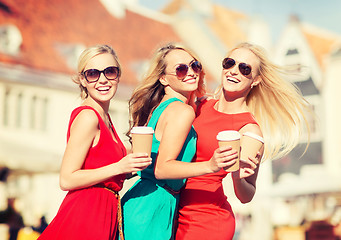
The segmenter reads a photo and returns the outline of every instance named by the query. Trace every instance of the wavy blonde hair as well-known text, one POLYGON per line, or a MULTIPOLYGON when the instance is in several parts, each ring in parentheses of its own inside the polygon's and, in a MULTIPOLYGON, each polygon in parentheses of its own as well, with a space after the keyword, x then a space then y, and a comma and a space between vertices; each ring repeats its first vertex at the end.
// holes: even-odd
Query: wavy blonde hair
MULTIPOLYGON (((131 117, 130 126, 130 130, 134 126, 142 126, 146 125, 152 112, 160 103, 162 99, 165 94, 164 86, 160 83, 159 79, 165 74, 165 70, 167 66, 167 62, 165 58, 171 51, 178 50, 182 50, 186 52, 192 56, 195 60, 200 61, 193 52, 183 45, 179 43, 169 43, 164 46, 156 50, 150 62, 149 67, 145 75, 142 80, 141 84, 135 89, 132 96, 129 101, 129 109, 131 117)), ((194 93, 192 98, 204 95, 205 90, 204 83, 204 71, 203 69, 199 76, 199 82, 198 89, 194 93)))
POLYGON ((74 82, 79 85, 79 87, 81 91, 81 98, 84 99, 88 97, 88 92, 86 88, 82 85, 80 79, 83 72, 89 60, 96 56, 101 54, 108 53, 112 55, 116 63, 116 65, 119 69, 119 74, 118 78, 120 78, 121 74, 121 66, 118 58, 113 48, 107 45, 96 45, 87 48, 83 51, 79 57, 78 61, 77 74, 72 77, 73 82, 74 82))
POLYGON ((249 110, 255 117, 262 131, 265 142, 263 159, 277 159, 289 153, 298 143, 304 129, 308 132, 308 140, 307 149, 309 142, 310 130, 306 115, 312 113, 309 103, 305 100, 297 87, 293 84, 283 78, 284 74, 288 74, 288 69, 279 66, 271 62, 268 58, 264 49, 259 46, 248 43, 240 43, 227 53, 227 58, 234 50, 242 48, 249 50, 257 56, 259 60, 259 75, 261 79, 260 83, 256 86, 252 88, 246 99, 246 102, 249 110))

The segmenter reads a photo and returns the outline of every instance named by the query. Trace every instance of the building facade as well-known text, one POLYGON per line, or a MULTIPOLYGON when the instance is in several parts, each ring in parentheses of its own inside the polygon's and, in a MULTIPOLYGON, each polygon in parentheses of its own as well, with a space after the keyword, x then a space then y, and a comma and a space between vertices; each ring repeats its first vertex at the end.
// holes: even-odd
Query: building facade
MULTIPOLYGON (((111 103, 110 114, 116 129, 126 146, 130 148, 124 133, 128 130, 128 100, 137 84, 152 51, 161 44, 170 41, 181 41, 190 46, 202 61, 207 71, 206 85, 211 92, 220 84, 221 61, 228 50, 238 42, 247 41, 261 45, 278 64, 291 67, 293 73, 289 81, 296 83, 318 117, 309 119, 311 134, 309 148, 301 158, 306 145, 304 141, 290 154, 284 158, 262 163, 257 183, 257 194, 250 204, 242 204, 235 198, 229 177, 224 180, 224 189, 237 217, 236 239, 285 239, 286 234, 293 233, 301 240, 311 222, 328 219, 334 226, 340 222, 341 188, 338 173, 340 166, 341 127, 337 124, 341 114, 337 104, 340 99, 338 73, 341 62, 340 37, 301 23, 295 18, 290 20, 277 43, 272 45, 267 24, 260 19, 251 17, 214 4, 207 0, 177 0, 171 1, 161 13, 142 8, 135 0, 92 1, 86 4, 78 0, 39 2, 32 0, 3 1, 0 10, 0 210, 6 208, 6 198, 17 198, 17 209, 22 213, 26 227, 36 225, 42 215, 49 221, 53 218, 65 194, 59 188, 58 174, 66 142, 66 132, 71 111, 81 103, 78 86, 70 80, 75 71, 78 56, 85 47, 99 43, 106 43, 114 47, 122 63, 123 73, 117 94, 111 103), (92 13, 90 17, 83 13, 92 13)), ((5 239, 7 228, 6 224, 0 224, 0 238, 5 239)))

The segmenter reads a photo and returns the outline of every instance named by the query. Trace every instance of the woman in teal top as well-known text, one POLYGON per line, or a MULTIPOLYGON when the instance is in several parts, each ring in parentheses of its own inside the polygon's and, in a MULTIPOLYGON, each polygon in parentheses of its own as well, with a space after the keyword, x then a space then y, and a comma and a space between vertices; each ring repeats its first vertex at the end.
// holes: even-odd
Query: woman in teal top
POLYGON ((167 240, 172 238, 172 233, 174 218, 176 214, 179 197, 178 193, 187 178, 215 172, 226 166, 225 162, 238 155, 228 147, 216 151, 210 161, 206 162, 190 163, 196 151, 196 134, 192 125, 195 115, 194 108, 190 105, 195 97, 199 96, 204 92, 203 81, 204 74, 201 64, 191 51, 178 44, 169 44, 157 50, 152 60, 148 71, 140 87, 136 89, 130 101, 130 111, 132 118, 131 127, 148 125, 154 129, 152 152, 152 165, 137 174, 141 177, 122 198, 123 218, 123 224, 125 240, 138 239, 138 240, 149 239, 167 240))

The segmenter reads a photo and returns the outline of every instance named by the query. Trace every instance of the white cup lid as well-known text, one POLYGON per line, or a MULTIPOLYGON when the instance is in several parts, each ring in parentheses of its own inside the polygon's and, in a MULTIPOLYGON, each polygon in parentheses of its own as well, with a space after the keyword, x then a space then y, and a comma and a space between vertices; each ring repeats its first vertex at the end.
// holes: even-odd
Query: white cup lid
POLYGON ((252 138, 256 139, 263 143, 264 143, 264 141, 263 137, 260 136, 254 133, 250 132, 246 132, 244 133, 243 134, 243 135, 248 136, 252 138))
POLYGON ((240 133, 238 131, 230 130, 225 130, 227 131, 222 131, 218 133, 217 137, 216 137, 218 141, 231 141, 240 139, 240 133))
POLYGON ((152 127, 142 126, 135 126, 137 127, 133 127, 131 131, 132 134, 153 134, 154 132, 153 128, 152 127))

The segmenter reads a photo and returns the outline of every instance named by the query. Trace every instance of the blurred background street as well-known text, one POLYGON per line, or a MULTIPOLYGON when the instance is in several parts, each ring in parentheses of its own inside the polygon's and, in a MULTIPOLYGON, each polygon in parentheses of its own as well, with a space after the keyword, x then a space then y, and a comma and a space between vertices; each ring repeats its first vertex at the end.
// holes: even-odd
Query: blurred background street
MULTIPOLYGON (((76 71, 78 57, 85 47, 97 44, 109 44, 115 49, 123 67, 123 72, 117 93, 110 106, 110 112, 115 128, 128 149, 130 145, 125 134, 128 129, 128 99, 139 82, 154 49, 168 41, 180 41, 191 47, 201 60, 206 70, 206 89, 211 92, 220 84, 221 62, 228 50, 239 42, 247 41, 264 47, 273 61, 280 65, 292 67, 293 73, 287 80, 295 83, 310 104, 317 117, 309 120, 311 132, 309 149, 302 155, 307 143, 303 141, 287 156, 262 163, 258 178, 256 196, 250 204, 240 204, 234 194, 230 176, 225 179, 224 189, 237 217, 237 229, 234 240, 266 240, 341 239, 341 178, 339 172, 341 168, 341 93, 341 83, 339 71, 341 67, 341 1, 335 0, 324 2, 316 0, 258 0, 235 1, 231 0, 106 0, 81 1, 77 0, 0 0, 0 240, 15 239, 36 239, 47 224, 53 219, 65 194, 59 187, 59 169, 66 142, 67 126, 71 111, 81 103, 78 86, 72 82, 71 77, 76 71)), ((121 194, 122 196, 135 179, 126 182, 121 194)))

